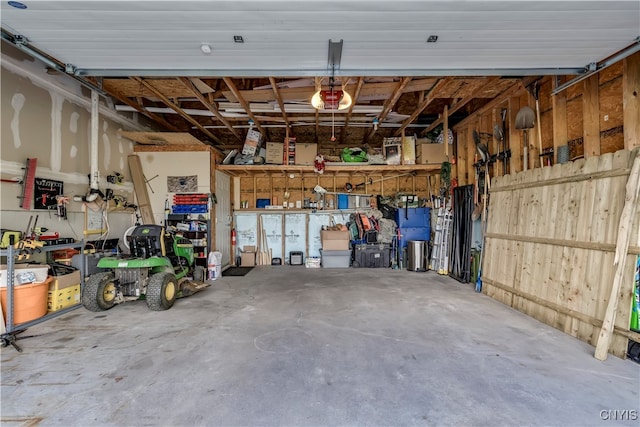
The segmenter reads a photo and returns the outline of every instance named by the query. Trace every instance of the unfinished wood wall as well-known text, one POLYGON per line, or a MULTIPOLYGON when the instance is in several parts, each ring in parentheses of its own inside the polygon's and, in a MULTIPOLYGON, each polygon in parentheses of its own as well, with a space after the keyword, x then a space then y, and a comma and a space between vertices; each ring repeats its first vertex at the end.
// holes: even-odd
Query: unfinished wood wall
MULTIPOLYGON (((554 150, 553 155, 542 159, 556 163, 559 146, 568 145, 570 149, 569 159, 585 158, 640 146, 640 53, 637 53, 615 64, 553 96, 551 92, 558 86, 573 77, 546 76, 539 81, 540 123, 543 150, 554 150)), ((472 135, 474 129, 480 133, 492 154, 497 153, 497 140, 492 137, 494 125, 501 124, 500 111, 507 108, 507 142, 512 154, 507 172, 518 172, 523 170, 523 132, 515 128, 515 118, 521 107, 528 106, 535 110, 535 98, 524 86, 518 91, 500 96, 453 127, 457 137, 456 158, 457 167, 455 171, 460 185, 471 184, 474 179, 475 146, 472 135)), ((528 170, 540 166, 538 131, 537 126, 528 131, 529 155, 528 170)), ((502 176, 505 172, 500 164, 493 164, 490 171, 491 176, 502 176)))
MULTIPOLYGON (((483 293, 543 322, 595 346, 607 306, 615 273, 614 255, 620 217, 625 201, 625 188, 633 159, 639 153, 637 149, 632 152, 624 150, 554 166, 522 172, 494 179, 490 198, 490 212, 485 245, 486 251, 483 268, 483 293)), ((625 358, 628 337, 640 342, 640 335, 629 331, 635 259, 640 252, 640 207, 636 202, 625 274, 620 294, 614 333, 609 352, 625 358)))
MULTIPOLYGON (((285 192, 290 194, 288 201, 294 203, 309 198, 314 202, 315 198, 313 190, 317 184, 330 192, 345 192, 345 186, 348 182, 354 185, 365 183, 365 185, 354 188, 353 193, 388 196, 392 196, 398 193, 414 194, 421 199, 430 200, 431 194, 438 194, 440 183, 439 174, 432 174, 430 180, 427 174, 420 174, 395 177, 391 175, 363 174, 357 173, 357 167, 354 167, 354 174, 334 174, 296 173, 292 174, 284 173, 263 173, 249 174, 240 177, 239 184, 240 200, 248 202, 248 209, 256 209, 256 199, 270 199, 272 204, 279 205, 283 204, 285 192), (373 181, 370 185, 369 180, 373 181)), ((337 203, 334 199, 334 205, 337 209, 337 203)), ((327 200, 335 196, 327 196, 327 200)))

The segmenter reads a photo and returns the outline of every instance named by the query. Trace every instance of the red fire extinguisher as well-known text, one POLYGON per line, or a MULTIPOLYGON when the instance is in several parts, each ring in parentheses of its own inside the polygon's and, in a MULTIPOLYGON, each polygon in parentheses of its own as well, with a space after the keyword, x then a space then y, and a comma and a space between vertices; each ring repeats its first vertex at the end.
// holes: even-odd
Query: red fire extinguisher
POLYGON ((232 255, 231 264, 235 266, 236 262, 235 256, 236 254, 236 232, 235 228, 232 228, 231 233, 231 253, 232 255))

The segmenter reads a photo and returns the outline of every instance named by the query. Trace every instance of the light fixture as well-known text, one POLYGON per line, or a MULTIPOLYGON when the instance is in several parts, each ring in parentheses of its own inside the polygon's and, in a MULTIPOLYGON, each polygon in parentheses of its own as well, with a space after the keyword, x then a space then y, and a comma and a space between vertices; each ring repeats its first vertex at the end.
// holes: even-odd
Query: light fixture
POLYGON ((335 89, 335 84, 333 74, 330 78, 329 89, 324 91, 319 84, 316 88, 316 91, 311 99, 311 105, 316 109, 321 110, 319 109, 343 110, 349 108, 353 102, 352 97, 343 89, 335 89))
POLYGON ((255 125, 255 123, 253 119, 249 119, 248 121, 249 129, 252 130, 255 125))
POLYGON ((208 43, 202 43, 200 47, 201 50, 203 54, 207 54, 205 55, 211 54, 212 50, 212 48, 210 44, 208 43))
POLYGON ((331 73, 328 90, 323 90, 319 81, 318 81, 315 92, 311 99, 311 103, 314 108, 320 110, 320 109, 343 110, 349 108, 353 102, 352 97, 344 90, 344 85, 338 90, 335 89, 335 83, 334 78, 336 68, 340 68, 341 54, 343 41, 337 42, 333 42, 329 39, 328 60, 328 67, 331 69, 331 73))
POLYGON ((379 119, 376 117, 375 117, 372 122, 374 127, 374 130, 377 131, 378 129, 379 123, 379 119))

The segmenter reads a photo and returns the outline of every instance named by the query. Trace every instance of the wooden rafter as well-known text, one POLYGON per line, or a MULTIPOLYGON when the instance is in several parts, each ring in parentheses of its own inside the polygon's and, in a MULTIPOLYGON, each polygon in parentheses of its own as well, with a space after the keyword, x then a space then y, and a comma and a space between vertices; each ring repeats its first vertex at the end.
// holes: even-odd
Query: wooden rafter
MULTIPOLYGON (((522 81, 518 80, 508 87, 502 92, 495 97, 489 102, 481 108, 475 111, 473 115, 462 120, 455 125, 455 127, 459 127, 469 122, 472 118, 476 119, 486 112, 505 102, 505 100, 521 90, 526 90, 525 86, 524 86, 522 81)), ((449 110, 449 116, 451 113, 449 110)))
MULTIPOLYGON (((475 98, 479 92, 486 90, 486 87, 492 84, 501 78, 497 76, 495 76, 488 79, 486 83, 478 88, 470 95, 460 100, 448 108, 448 116, 452 115, 475 98)), ((442 115, 432 123, 426 128, 420 132, 420 136, 423 136, 444 122, 444 118, 442 115)))
POLYGON ((134 102, 125 96, 111 88, 104 88, 109 94, 117 99, 121 102, 133 108, 140 113, 154 121, 166 129, 172 131, 176 132, 180 132, 183 130, 168 122, 161 116, 155 113, 149 112, 142 104, 142 98, 137 98, 138 102, 134 102))
POLYGON ((194 81, 196 79, 190 79, 183 77, 179 77, 178 80, 184 84, 198 99, 211 113, 233 133, 241 142, 243 139, 241 135, 229 122, 226 118, 221 115, 215 102, 210 102, 206 97, 197 87, 194 81))
MULTIPOLYGON (((397 82, 385 82, 383 83, 367 83, 361 93, 361 97, 374 97, 378 99, 389 98, 397 86, 397 82)), ((309 99, 316 90, 315 86, 308 86, 304 87, 280 88, 279 91, 284 100, 300 100, 309 99)), ((268 102, 273 99, 273 93, 271 89, 259 89, 255 90, 239 90, 238 93, 248 102, 268 102)), ((437 78, 430 77, 426 78, 418 78, 413 80, 404 88, 403 93, 424 91, 433 86, 437 78)), ((222 90, 222 93, 231 103, 236 95, 229 91, 222 90)))
POLYGON ((348 125, 358 98, 364 84, 364 77, 359 77, 358 81, 356 85, 356 89, 352 97, 353 103, 349 108, 349 110, 345 117, 344 122, 343 128, 341 129, 340 140, 340 144, 343 144, 344 138, 346 134, 348 125))
POLYGON ((179 106, 175 104, 168 98, 148 82, 136 76, 132 76, 131 79, 138 82, 154 93, 158 98, 182 117, 202 131, 206 135, 214 141, 220 144, 223 144, 221 140, 204 127, 197 121, 182 110, 179 106))
POLYGON ((446 78, 438 81, 431 89, 427 95, 419 104, 418 106, 410 116, 410 117, 405 120, 401 126, 395 133, 396 136, 400 136, 406 127, 414 121, 435 98, 436 100, 437 93, 442 87, 449 83, 452 78, 446 78))
POLYGON ((266 130, 261 126, 260 122, 257 117, 253 114, 247 101, 242 97, 240 92, 237 88, 233 81, 228 77, 223 77, 224 82, 231 91, 243 108, 249 117, 253 120, 254 124, 261 133, 266 136, 267 134, 266 130))
MULTIPOLYGON (((398 85, 390 98, 386 101, 382 112, 378 117, 380 124, 386 117, 395 105, 398 100, 402 94, 404 89, 408 84, 411 81, 412 77, 404 77, 398 85)), ((369 140, 373 135, 376 131, 376 127, 372 127, 366 135, 365 138, 365 142, 369 140)))
POLYGON ((276 83, 275 78, 271 77, 269 77, 269 81, 271 85, 273 91, 280 108, 282 116, 287 126, 290 127, 290 123, 286 113, 284 103, 278 87, 276 83))

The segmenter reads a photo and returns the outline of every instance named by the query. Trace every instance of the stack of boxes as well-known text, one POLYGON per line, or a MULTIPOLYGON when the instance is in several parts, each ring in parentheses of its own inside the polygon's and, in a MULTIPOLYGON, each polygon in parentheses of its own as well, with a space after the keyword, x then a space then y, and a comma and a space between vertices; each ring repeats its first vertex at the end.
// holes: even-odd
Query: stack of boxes
POLYGON ((349 246, 350 242, 350 235, 348 231, 341 231, 321 230, 321 242, 322 246, 321 253, 321 264, 323 268, 347 268, 350 266, 351 256, 351 251, 349 246))
POLYGON ((80 303, 81 291, 80 281, 81 283, 80 271, 78 270, 68 274, 53 276, 54 280, 50 283, 48 293, 47 306, 48 312, 54 312, 80 303))

